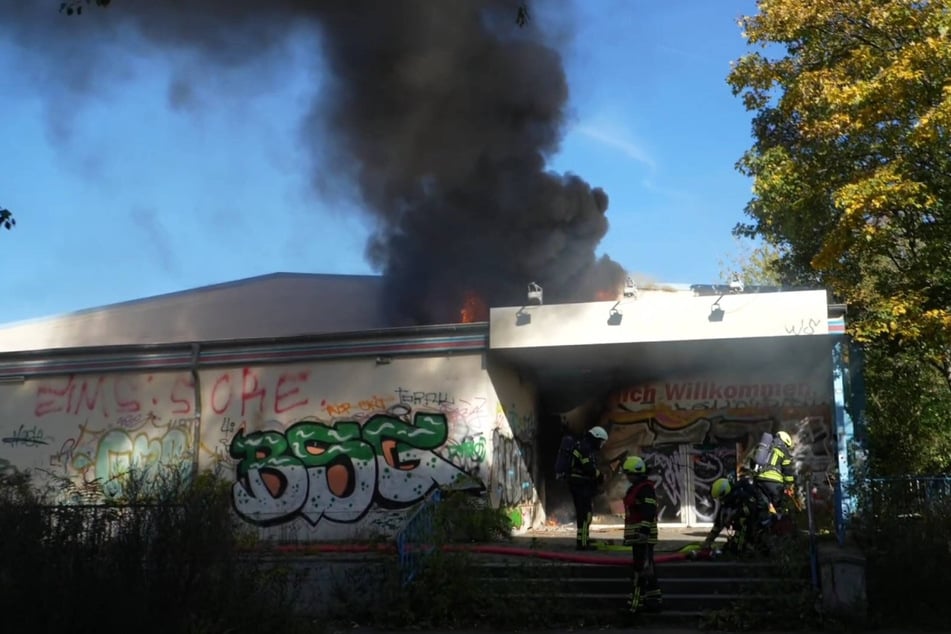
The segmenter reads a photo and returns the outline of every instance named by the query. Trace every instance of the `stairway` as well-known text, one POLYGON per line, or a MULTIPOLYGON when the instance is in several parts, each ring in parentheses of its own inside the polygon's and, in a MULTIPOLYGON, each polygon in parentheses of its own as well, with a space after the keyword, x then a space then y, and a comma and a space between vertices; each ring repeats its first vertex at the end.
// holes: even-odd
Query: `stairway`
MULTIPOLYGON (((499 558, 476 563, 477 574, 503 604, 528 602, 551 623, 587 625, 628 625, 632 617, 624 612, 630 591, 629 566, 532 560, 517 560, 499 558)), ((779 581, 770 565, 764 562, 688 561, 657 564, 658 579, 664 595, 664 609, 661 613, 637 615, 636 621, 656 626, 698 626, 704 613, 736 605, 738 601, 768 600, 770 593, 775 591, 779 581)))

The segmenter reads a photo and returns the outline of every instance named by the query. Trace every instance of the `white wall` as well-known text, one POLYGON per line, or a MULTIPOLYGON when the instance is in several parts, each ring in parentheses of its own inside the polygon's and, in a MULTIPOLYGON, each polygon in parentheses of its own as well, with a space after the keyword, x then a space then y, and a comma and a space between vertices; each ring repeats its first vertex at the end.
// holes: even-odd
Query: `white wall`
POLYGON ((180 464, 187 471, 196 459, 201 467, 236 480, 232 491, 236 511, 247 523, 263 527, 264 536, 289 540, 346 539, 392 533, 401 526, 410 508, 435 486, 486 487, 492 502, 532 518, 538 499, 533 460, 535 409, 531 386, 520 385, 516 374, 497 367, 491 380, 481 353, 433 357, 396 357, 381 365, 374 358, 327 361, 293 365, 267 365, 200 370, 200 429, 194 382, 189 372, 89 375, 30 379, 19 385, 0 385, 0 469, 17 468, 69 478, 78 483, 100 480, 107 494, 117 494, 128 465, 180 464))
POLYGON ((828 334, 828 311, 826 291, 802 291, 716 296, 695 296, 690 292, 641 292, 636 298, 624 298, 619 301, 518 307, 492 308, 490 312, 490 347, 494 349, 542 346, 561 346, 608 343, 671 341, 828 334), (722 321, 711 321, 709 317, 714 302, 723 310, 722 321), (618 323, 607 323, 613 309, 619 311, 622 317, 618 323))
POLYGON ((157 373, 146 375, 79 375, 27 380, 18 385, 0 385, 0 469, 31 469, 39 479, 57 480, 65 477, 76 484, 76 491, 62 493, 61 497, 68 498, 74 493, 95 488, 92 483, 99 482, 107 494, 116 494, 119 486, 115 476, 127 472, 133 460, 141 464, 178 463, 190 468, 194 451, 193 393, 189 373, 157 373))

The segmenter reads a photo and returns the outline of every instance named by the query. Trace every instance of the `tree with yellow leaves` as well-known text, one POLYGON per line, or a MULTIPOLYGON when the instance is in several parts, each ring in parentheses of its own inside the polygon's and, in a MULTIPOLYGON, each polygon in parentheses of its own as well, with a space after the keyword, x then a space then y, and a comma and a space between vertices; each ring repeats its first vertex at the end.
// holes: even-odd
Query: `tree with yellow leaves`
POLYGON ((788 279, 823 284, 850 307, 850 333, 859 340, 924 345, 928 362, 940 370, 951 388, 951 205, 951 4, 946 0, 759 0, 759 14, 740 19, 747 41, 760 49, 736 61, 727 80, 754 115, 754 145, 738 163, 739 169, 754 178, 754 196, 746 210, 753 222, 736 226, 736 234, 761 237, 784 252, 782 271, 788 279))
POLYGON ((951 214, 951 5, 950 0, 758 0, 758 13, 739 20, 752 51, 734 64, 727 81, 753 115, 754 146, 737 163, 740 170, 754 179, 753 196, 746 209, 751 222, 736 225, 736 235, 759 238, 778 249, 780 274, 785 281, 824 286, 848 306, 849 332, 866 347, 870 433, 882 435, 875 444, 892 453, 894 470, 951 470, 951 214), (928 445, 930 453, 908 451, 916 442, 928 445))

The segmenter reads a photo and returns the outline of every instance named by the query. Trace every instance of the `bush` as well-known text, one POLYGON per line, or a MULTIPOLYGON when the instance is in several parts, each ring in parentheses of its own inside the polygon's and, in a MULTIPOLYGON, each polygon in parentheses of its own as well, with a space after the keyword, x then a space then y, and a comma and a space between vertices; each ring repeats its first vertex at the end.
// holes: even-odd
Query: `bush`
POLYGON ((817 608, 821 599, 820 593, 812 586, 810 571, 810 549, 807 535, 798 532, 788 535, 767 537, 768 561, 773 564, 771 578, 758 588, 727 607, 706 613, 701 623, 704 629, 722 631, 761 631, 818 628, 823 625, 821 615, 817 608))
POLYGON ((288 577, 277 568, 264 566, 242 556, 238 544, 243 538, 230 508, 230 485, 206 474, 189 481, 176 470, 151 480, 131 472, 122 482, 122 494, 111 504, 50 505, 47 493, 31 488, 29 474, 17 473, 0 478, 0 590, 0 608, 7 614, 18 614, 18 631, 121 631, 130 627, 139 632, 257 632, 262 621, 290 629, 295 620, 288 608, 288 577))
POLYGON ((538 604, 530 585, 541 582, 551 591, 551 579, 533 573, 535 566, 532 562, 511 567, 502 575, 495 574, 500 569, 484 565, 492 559, 483 554, 474 554, 458 546, 463 543, 489 543, 510 539, 512 529, 510 516, 505 510, 491 507, 483 496, 464 491, 446 491, 434 509, 431 531, 424 536, 418 533, 414 536, 418 547, 431 548, 408 583, 405 572, 395 561, 388 562, 384 570, 382 599, 363 614, 351 613, 351 618, 372 625, 389 628, 411 626, 415 628, 433 627, 448 628, 492 625, 498 627, 545 623, 546 609, 538 604), (531 593, 531 601, 517 600, 518 593, 531 593))
POLYGON ((510 516, 505 510, 492 507, 484 496, 467 491, 446 491, 436 507, 435 523, 436 529, 435 541, 443 544, 465 542, 483 543, 510 539, 512 532, 512 521, 510 516))
POLYGON ((870 619, 873 624, 889 627, 947 628, 947 618, 942 611, 947 599, 946 589, 951 581, 951 501, 946 496, 922 504, 906 491, 914 482, 906 480, 887 490, 876 489, 874 500, 869 489, 865 489, 860 497, 860 512, 853 520, 853 538, 866 555, 866 581, 870 619))

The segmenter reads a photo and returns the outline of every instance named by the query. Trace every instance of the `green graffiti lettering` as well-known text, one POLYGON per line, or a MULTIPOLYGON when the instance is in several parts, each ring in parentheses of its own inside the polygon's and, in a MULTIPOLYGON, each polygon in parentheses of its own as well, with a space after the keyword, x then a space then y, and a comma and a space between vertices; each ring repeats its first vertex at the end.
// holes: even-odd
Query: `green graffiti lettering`
POLYGON ((323 467, 336 462, 343 455, 354 461, 372 461, 375 456, 373 448, 361 439, 361 429, 358 422, 339 422, 332 426, 310 421, 304 421, 292 425, 285 432, 291 453, 306 467, 323 467))
POLYGON ((300 460, 288 454, 288 442, 283 433, 275 431, 257 431, 245 436, 242 428, 233 438, 229 448, 230 457, 241 460, 237 467, 237 472, 240 477, 246 477, 251 469, 267 467, 301 466, 300 460))
POLYGON ((105 434, 99 442, 95 467, 96 479, 103 485, 103 493, 108 497, 113 497, 121 493, 122 484, 115 479, 128 473, 133 464, 134 446, 132 440, 126 432, 119 430, 112 430, 105 434))
POLYGON ((403 459, 403 453, 415 449, 433 450, 443 445, 448 437, 448 424, 445 414, 416 412, 412 425, 390 415, 376 415, 370 418, 363 428, 363 438, 372 445, 376 453, 384 458, 391 467, 405 471, 412 470, 419 466, 419 459, 403 459))
POLYGON ((458 443, 448 447, 448 455, 450 459, 454 459, 458 458, 471 460, 479 463, 483 462, 486 456, 486 442, 484 437, 481 437, 477 440, 467 438, 458 443))

